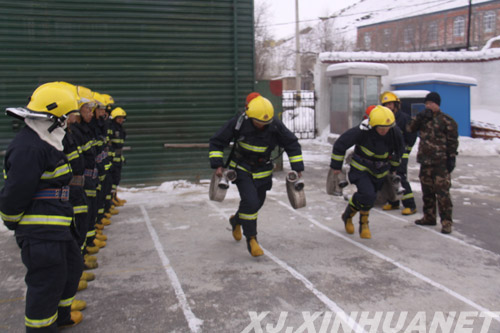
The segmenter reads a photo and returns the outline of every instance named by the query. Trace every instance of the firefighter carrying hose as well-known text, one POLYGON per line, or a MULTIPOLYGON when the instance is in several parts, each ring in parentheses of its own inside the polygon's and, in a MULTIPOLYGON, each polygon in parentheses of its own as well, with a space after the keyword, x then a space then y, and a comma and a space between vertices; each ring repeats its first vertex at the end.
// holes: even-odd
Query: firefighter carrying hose
POLYGON ((83 261, 81 253, 74 236, 73 207, 69 199, 69 185, 73 175, 67 158, 63 151, 63 143, 65 122, 69 113, 78 111, 77 95, 67 85, 60 82, 52 82, 41 85, 33 93, 26 108, 7 108, 7 114, 23 119, 26 125, 11 142, 6 152, 4 166, 5 185, 0 192, 0 214, 7 228, 15 231, 16 240, 21 250, 21 258, 27 269, 25 280, 27 286, 25 316, 26 332, 35 331, 57 332, 59 327, 76 325, 83 317, 80 311, 71 311, 71 307, 83 269, 83 261))
POLYGON ((351 198, 344 212, 341 217, 344 222, 346 233, 354 234, 354 226, 351 220, 359 210, 360 214, 360 238, 371 239, 371 234, 368 224, 369 211, 373 206, 376 199, 376 193, 381 189, 386 175, 390 172, 394 172, 399 165, 403 147, 403 139, 399 128, 395 127, 395 117, 391 110, 382 106, 378 106, 371 110, 369 117, 358 126, 351 128, 340 136, 334 143, 330 166, 336 174, 340 174, 346 151, 351 147, 355 146, 349 173, 349 182, 357 186, 357 191, 351 198))
POLYGON ((258 212, 264 203, 267 191, 272 188, 272 174, 274 166, 270 156, 276 146, 283 147, 289 157, 292 170, 297 171, 300 177, 304 167, 301 149, 296 136, 286 128, 280 120, 274 117, 274 109, 270 101, 256 93, 251 93, 247 98, 247 107, 245 112, 232 118, 210 139, 210 148, 209 156, 211 168, 216 169, 216 174, 221 177, 225 168, 223 157, 223 151, 234 138, 234 149, 228 160, 230 169, 236 170, 237 178, 234 182, 237 186, 241 200, 237 211, 229 220, 234 238, 237 242, 242 239, 241 226, 247 241, 247 248, 251 255, 255 257, 265 254, 257 242, 257 224, 258 212))

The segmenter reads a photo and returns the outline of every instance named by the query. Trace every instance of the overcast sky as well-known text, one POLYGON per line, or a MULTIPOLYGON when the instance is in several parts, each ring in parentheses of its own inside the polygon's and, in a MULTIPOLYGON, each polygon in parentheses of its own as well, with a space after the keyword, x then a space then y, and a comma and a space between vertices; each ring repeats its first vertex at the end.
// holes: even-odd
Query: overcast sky
MULTIPOLYGON (((273 34, 276 39, 287 37, 289 37, 295 33, 295 0, 254 0, 255 5, 256 7, 264 3, 267 3, 269 8, 268 19, 270 24, 269 29, 273 34)), ((360 0, 299 0, 299 21, 317 20, 321 16, 325 16, 359 1, 360 0)), ((302 22, 301 27, 309 25, 313 25, 318 21, 302 22)))

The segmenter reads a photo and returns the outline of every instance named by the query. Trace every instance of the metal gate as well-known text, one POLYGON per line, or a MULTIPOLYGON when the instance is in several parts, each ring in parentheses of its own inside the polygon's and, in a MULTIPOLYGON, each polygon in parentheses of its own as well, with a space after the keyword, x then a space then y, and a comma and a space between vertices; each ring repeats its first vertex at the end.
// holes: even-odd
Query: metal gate
POLYGON ((316 134, 315 121, 315 96, 314 91, 300 91, 298 94, 297 91, 283 91, 283 100, 282 104, 283 108, 282 120, 286 127, 292 131, 299 139, 314 138, 316 134))

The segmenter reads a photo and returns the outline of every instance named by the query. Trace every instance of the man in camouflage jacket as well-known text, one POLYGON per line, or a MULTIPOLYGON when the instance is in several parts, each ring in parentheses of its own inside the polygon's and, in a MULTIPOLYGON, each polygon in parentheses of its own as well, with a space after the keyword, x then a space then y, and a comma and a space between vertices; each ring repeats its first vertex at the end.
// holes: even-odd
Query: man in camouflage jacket
POLYGON ((457 124, 452 117, 442 112, 440 108, 441 99, 439 94, 435 92, 430 92, 425 99, 425 105, 426 109, 418 114, 406 128, 411 132, 420 131, 420 142, 417 157, 417 162, 421 164, 419 176, 421 184, 424 205, 423 210, 424 214, 423 218, 415 221, 416 225, 436 225, 436 200, 438 205, 442 228, 441 232, 447 234, 451 233, 452 229, 452 203, 449 191, 451 184, 451 173, 455 167, 458 144, 458 128, 457 124))

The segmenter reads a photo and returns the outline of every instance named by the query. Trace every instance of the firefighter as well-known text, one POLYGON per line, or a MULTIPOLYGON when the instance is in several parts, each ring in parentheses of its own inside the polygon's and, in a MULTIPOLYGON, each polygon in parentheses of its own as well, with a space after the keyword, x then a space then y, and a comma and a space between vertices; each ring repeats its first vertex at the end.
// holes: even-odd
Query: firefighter
POLYGON ((115 206, 123 206, 125 202, 117 197, 117 188, 121 179, 121 175, 122 165, 124 161, 123 153, 123 149, 124 143, 126 137, 126 133, 123 127, 126 117, 126 112, 120 107, 116 107, 111 112, 111 118, 112 120, 110 128, 111 132, 111 146, 113 153, 113 166, 111 171, 112 185, 112 201, 115 206))
MULTIPOLYGON (((97 231, 96 227, 97 197, 97 189, 98 181, 97 176, 95 139, 94 132, 90 125, 95 107, 95 102, 82 105, 80 109, 81 121, 72 124, 72 128, 82 136, 81 153, 84 160, 84 190, 88 207, 87 220, 88 226, 84 248, 84 265, 86 269, 93 269, 98 267, 97 258, 91 255, 99 252, 99 248, 93 242, 96 237, 97 231)), ((88 97, 93 100, 94 97, 88 97)))
POLYGON ((62 141, 65 134, 64 128, 66 119, 69 113, 78 111, 77 96, 68 86, 59 82, 51 82, 39 86, 33 93, 26 108, 7 108, 7 114, 23 118, 26 125, 14 138, 7 149, 4 164, 5 185, 0 192, 0 214, 7 228, 15 231, 16 241, 21 250, 21 258, 27 269, 25 280, 27 286, 25 316, 26 332, 37 331, 58 332, 58 327, 73 326, 82 321, 83 317, 80 311, 71 311, 71 305, 76 293, 83 266, 81 253, 74 236, 73 207, 69 201, 69 192, 68 185, 72 178, 71 168, 63 151, 62 141))
POLYGON ((351 220, 359 210, 360 214, 360 238, 371 239, 368 219, 370 210, 376 199, 376 194, 382 187, 385 176, 394 171, 399 166, 403 145, 402 133, 395 125, 395 117, 391 110, 382 106, 377 106, 371 110, 368 118, 359 125, 350 129, 341 135, 334 143, 330 166, 335 174, 340 174, 346 151, 351 147, 355 146, 349 173, 349 182, 357 186, 357 192, 351 197, 347 206, 341 217, 344 222, 346 233, 354 234, 354 226, 351 220))
MULTIPOLYGON (((407 131, 406 126, 410 123, 411 119, 406 113, 400 111, 401 101, 393 92, 386 91, 380 95, 380 100, 382 105, 390 109, 394 113, 397 127, 399 128, 402 133, 404 141, 404 152, 402 156, 401 163, 397 169, 396 174, 401 178, 401 184, 405 190, 401 201, 404 207, 402 211, 402 215, 411 215, 417 212, 414 195, 407 177, 408 164, 409 156, 417 137, 417 132, 414 133, 407 131)), ((383 210, 392 210, 399 209, 399 201, 392 202, 390 201, 383 206, 383 210)))
POLYGON ((289 157, 291 168, 300 174, 304 169, 301 147, 296 136, 286 128, 280 120, 274 117, 274 108, 269 100, 257 94, 253 94, 247 101, 248 105, 245 112, 230 119, 210 140, 210 149, 209 156, 211 168, 216 169, 216 173, 219 177, 223 174, 225 167, 223 159, 223 150, 234 139, 234 148, 229 157, 229 168, 236 170, 237 176, 235 183, 238 189, 241 199, 237 212, 229 219, 232 230, 233 238, 237 241, 242 239, 241 226, 247 242, 247 248, 251 255, 255 257, 265 254, 257 241, 257 222, 258 212, 264 203, 267 191, 272 188, 272 174, 274 166, 270 155, 276 146, 283 147, 289 157))
POLYGON ((97 104, 91 124, 94 131, 96 140, 97 166, 99 182, 97 190, 97 203, 98 207, 97 216, 97 225, 104 226, 111 224, 110 219, 111 215, 105 215, 109 206, 106 205, 106 201, 111 199, 111 191, 112 183, 109 174, 112 163, 109 156, 108 115, 106 111, 109 100, 104 94, 94 92, 94 97, 97 104))

